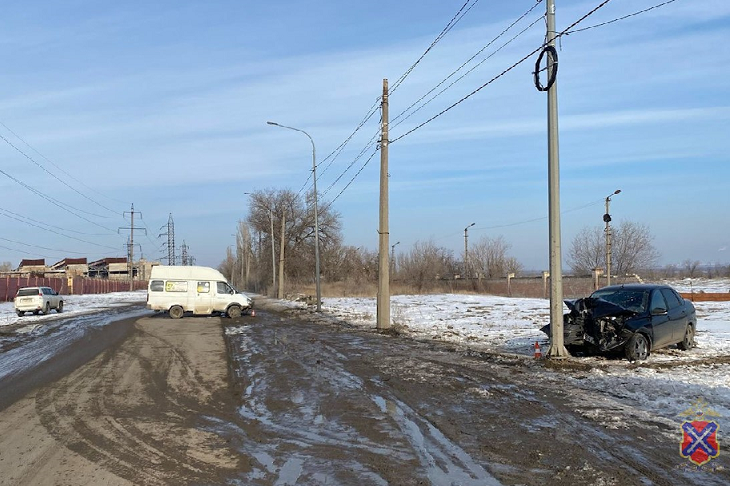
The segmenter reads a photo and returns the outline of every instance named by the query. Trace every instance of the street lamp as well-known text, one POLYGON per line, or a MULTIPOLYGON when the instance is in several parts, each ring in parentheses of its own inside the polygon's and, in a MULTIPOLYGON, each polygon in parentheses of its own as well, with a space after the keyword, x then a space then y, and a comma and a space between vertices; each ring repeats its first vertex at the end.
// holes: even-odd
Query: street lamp
POLYGON ((611 285, 611 258, 612 254, 611 249, 611 229, 610 227, 611 217, 609 213, 609 206, 612 196, 619 194, 621 192, 620 188, 609 195, 605 199, 605 213, 603 217, 605 224, 606 255, 607 284, 607 285, 611 285))
POLYGON ((395 273, 396 265, 395 254, 394 250, 397 245, 401 243, 399 241, 392 245, 391 246, 391 255, 392 269, 392 273, 395 273))
POLYGON ((317 180, 316 173, 316 158, 315 145, 313 139, 306 131, 296 128, 282 125, 278 123, 267 120, 267 124, 300 132, 306 135, 309 139, 312 145, 312 164, 313 180, 314 202, 315 232, 315 270, 316 292, 316 311, 321 313, 321 297, 320 274, 319 238, 318 212, 317 195, 317 188, 316 184, 317 180))
POLYGON ((465 226, 464 233, 464 269, 465 277, 468 281, 469 276, 468 271, 468 228, 469 228, 475 225, 475 223, 472 223, 466 227, 465 226))

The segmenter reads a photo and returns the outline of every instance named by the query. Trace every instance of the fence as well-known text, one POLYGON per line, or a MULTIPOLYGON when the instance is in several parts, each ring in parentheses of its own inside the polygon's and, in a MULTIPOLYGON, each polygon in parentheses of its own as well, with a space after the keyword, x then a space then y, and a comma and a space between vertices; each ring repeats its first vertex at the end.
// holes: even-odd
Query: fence
MULTIPOLYGON (((49 287, 63 295, 99 294, 124 291, 129 291, 129 281, 101 279, 82 277, 29 277, 8 276, 0 278, 0 302, 13 301, 18 288, 42 286, 49 287)), ((134 290, 142 290, 147 288, 147 281, 134 281, 134 290)))

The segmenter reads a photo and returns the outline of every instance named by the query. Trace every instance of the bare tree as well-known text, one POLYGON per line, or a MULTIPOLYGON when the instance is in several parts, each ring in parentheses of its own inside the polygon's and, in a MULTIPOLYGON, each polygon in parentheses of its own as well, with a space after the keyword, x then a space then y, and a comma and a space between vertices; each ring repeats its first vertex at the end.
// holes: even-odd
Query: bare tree
MULTIPOLYGON (((652 267, 657 261, 659 254, 652 243, 653 238, 647 225, 626 221, 613 229, 612 244, 612 273, 619 275, 634 274, 641 270, 652 267)), ((575 274, 589 274, 593 268, 605 268, 605 234, 600 227, 591 228, 586 227, 573 239, 568 256, 569 264, 575 274)))
POLYGON ((495 238, 483 237, 469 249, 469 265, 472 271, 470 273, 483 276, 487 278, 497 278, 506 276, 509 273, 517 273, 521 270, 521 266, 515 258, 508 256, 508 251, 511 245, 505 241, 504 236, 499 236, 495 238))
POLYGON ((422 291, 431 288, 438 278, 455 274, 457 266, 453 256, 453 252, 445 248, 436 246, 432 240, 424 242, 416 242, 413 246, 410 252, 400 255, 399 264, 399 275, 404 282, 414 285, 418 291, 422 291))
POLYGON ((693 261, 688 259, 683 262, 683 269, 687 277, 693 278, 697 276, 699 267, 701 263, 700 261, 696 260, 693 261))
POLYGON ((8 272, 12 270, 12 266, 11 262, 9 262, 5 261, 5 262, 0 263, 0 272, 8 272))

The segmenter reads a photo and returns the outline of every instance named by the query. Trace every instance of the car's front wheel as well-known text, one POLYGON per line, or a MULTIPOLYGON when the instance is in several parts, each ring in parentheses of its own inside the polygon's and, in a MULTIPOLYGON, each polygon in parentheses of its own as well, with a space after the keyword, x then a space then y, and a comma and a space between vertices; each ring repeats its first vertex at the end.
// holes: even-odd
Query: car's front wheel
POLYGON ((59 301, 59 303, 56 309, 57 313, 61 313, 63 310, 63 305, 64 305, 63 301, 59 301))
POLYGON ((20 317, 24 316, 25 312, 26 311, 17 311, 18 318, 19 317, 20 317))
POLYGON ((636 332, 638 333, 634 334, 626 345, 625 352, 626 350, 626 358, 630 361, 642 361, 649 357, 649 340, 643 334, 636 332))
POLYGON ((694 328, 692 324, 688 324, 686 328, 685 333, 683 340, 678 343, 678 348, 685 351, 691 349, 694 345, 694 328))
POLYGON ((170 308, 169 313, 170 317, 174 319, 178 319, 182 318, 184 314, 184 309, 180 306, 177 305, 170 308))
POLYGON ((227 310, 227 314, 229 318, 237 318, 241 317, 242 313, 241 307, 237 306, 238 305, 233 305, 227 310))

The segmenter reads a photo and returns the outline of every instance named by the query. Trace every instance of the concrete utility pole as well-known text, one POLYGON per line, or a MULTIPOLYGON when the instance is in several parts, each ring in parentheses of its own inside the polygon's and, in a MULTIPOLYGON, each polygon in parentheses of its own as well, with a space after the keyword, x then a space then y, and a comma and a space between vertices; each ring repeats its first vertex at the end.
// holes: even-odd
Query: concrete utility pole
POLYGON ((389 279, 390 281, 388 256, 389 236, 388 201, 388 98, 388 79, 383 79, 383 92, 381 104, 382 110, 382 128, 380 148, 381 154, 380 181, 379 231, 379 266, 377 304, 377 329, 382 330, 390 329, 391 325, 390 318, 390 298, 389 279))
POLYGON ((296 128, 282 125, 275 122, 267 121, 267 124, 300 132, 308 137, 312 146, 312 161, 313 183, 314 211, 315 233, 315 272, 316 294, 316 311, 321 313, 321 293, 320 270, 320 253, 319 236, 318 213, 318 199, 317 188, 316 165, 316 156, 315 145, 313 139, 306 131, 296 128))
POLYGON ((611 286, 611 259, 612 255, 611 244, 611 237, 612 237, 610 224, 611 218, 609 211, 610 200, 613 195, 619 194, 622 190, 617 190, 605 198, 605 213, 603 217, 605 224, 606 255, 607 284, 607 286, 611 286))
MULTIPOLYGON (((122 227, 118 228, 118 232, 121 230, 130 230, 130 239, 128 255, 129 259, 128 264, 128 273, 130 281, 129 288, 130 292, 134 290, 134 265, 133 261, 134 250, 133 252, 134 244, 134 230, 136 229, 141 230, 146 232, 146 228, 134 228, 134 217, 135 213, 133 203, 131 205, 131 211, 125 211, 124 214, 131 214, 131 223, 130 227, 122 227)), ((136 213, 141 216, 140 212, 136 213)))
POLYGON ((472 223, 466 227, 465 226, 464 233, 464 270, 465 278, 467 279, 469 278, 468 257, 468 228, 469 228, 475 225, 475 223, 472 223))
MULTIPOLYGON (((549 256, 550 286, 550 312, 551 340, 548 354, 549 358, 564 358, 570 356, 564 345, 563 322, 563 296, 561 250, 560 191, 559 146, 558 113, 557 80, 553 78, 552 83, 548 80, 548 168, 549 200, 549 256)), ((549 80, 553 71, 557 69, 557 56, 555 48, 555 0, 547 0, 546 8, 547 32, 547 75, 549 80)))
POLYGON ((282 211, 281 231, 280 236, 279 268, 279 279, 278 298, 283 300, 284 296, 284 266, 285 240, 286 222, 285 211, 282 211))
POLYGON ((271 245, 272 257, 272 292, 276 291, 276 258, 274 238, 273 213, 273 209, 269 208, 270 224, 271 245))

